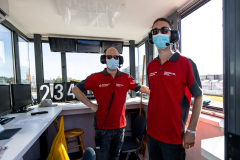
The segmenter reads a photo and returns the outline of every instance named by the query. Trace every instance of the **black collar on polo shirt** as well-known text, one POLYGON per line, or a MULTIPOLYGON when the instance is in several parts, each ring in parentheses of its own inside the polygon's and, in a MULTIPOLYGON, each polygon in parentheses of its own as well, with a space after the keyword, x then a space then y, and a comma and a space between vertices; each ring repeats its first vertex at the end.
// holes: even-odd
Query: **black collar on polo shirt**
MULTIPOLYGON (((107 69, 106 67, 103 71, 103 75, 106 76, 104 75, 109 75, 108 71, 107 73, 107 69)), ((121 76, 121 72, 117 69, 117 72, 118 76, 121 76)))
MULTIPOLYGON (((177 61, 180 55, 178 52, 175 52, 169 59, 169 60, 174 62, 177 61)), ((159 55, 154 59, 155 60, 159 60, 159 55)))

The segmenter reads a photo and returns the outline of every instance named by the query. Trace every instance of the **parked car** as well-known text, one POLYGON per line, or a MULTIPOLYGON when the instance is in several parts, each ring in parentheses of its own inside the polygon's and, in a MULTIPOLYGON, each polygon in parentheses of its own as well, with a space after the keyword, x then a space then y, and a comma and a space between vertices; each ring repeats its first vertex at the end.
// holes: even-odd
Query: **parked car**
MULTIPOLYGON (((203 104, 206 104, 207 105, 211 103, 211 100, 207 97, 203 97, 203 104)), ((193 104, 194 98, 195 97, 191 97, 191 104, 193 104)))

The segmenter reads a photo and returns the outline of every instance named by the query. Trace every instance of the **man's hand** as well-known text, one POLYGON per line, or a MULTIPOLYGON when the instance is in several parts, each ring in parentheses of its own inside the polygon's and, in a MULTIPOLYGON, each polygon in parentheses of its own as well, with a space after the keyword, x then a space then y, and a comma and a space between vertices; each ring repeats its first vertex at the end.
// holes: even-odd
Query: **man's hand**
POLYGON ((91 108, 95 113, 98 109, 98 105, 92 103, 90 106, 87 107, 91 108))
POLYGON ((194 134, 196 133, 191 133, 186 131, 184 134, 182 141, 182 144, 183 148, 188 149, 194 146, 195 142, 196 135, 194 134))
POLYGON ((145 93, 150 95, 150 89, 146 86, 142 85, 140 89, 139 90, 140 92, 145 93))

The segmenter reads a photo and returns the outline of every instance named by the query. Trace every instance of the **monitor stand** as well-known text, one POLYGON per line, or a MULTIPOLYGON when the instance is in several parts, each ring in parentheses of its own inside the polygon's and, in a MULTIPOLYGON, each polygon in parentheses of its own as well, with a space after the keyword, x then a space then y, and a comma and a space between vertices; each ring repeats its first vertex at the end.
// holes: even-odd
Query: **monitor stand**
POLYGON ((22 107, 18 110, 15 110, 11 112, 13 113, 26 113, 34 109, 35 108, 30 108, 22 107))

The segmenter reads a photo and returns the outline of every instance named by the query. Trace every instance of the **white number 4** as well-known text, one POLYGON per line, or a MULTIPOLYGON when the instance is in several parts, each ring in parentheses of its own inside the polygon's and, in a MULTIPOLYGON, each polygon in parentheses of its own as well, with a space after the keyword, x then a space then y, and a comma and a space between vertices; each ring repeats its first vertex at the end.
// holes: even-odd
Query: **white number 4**
POLYGON ((75 96, 72 92, 73 87, 74 89, 74 84, 71 84, 68 91, 67 95, 69 96, 73 96, 73 99, 75 99, 75 96))

